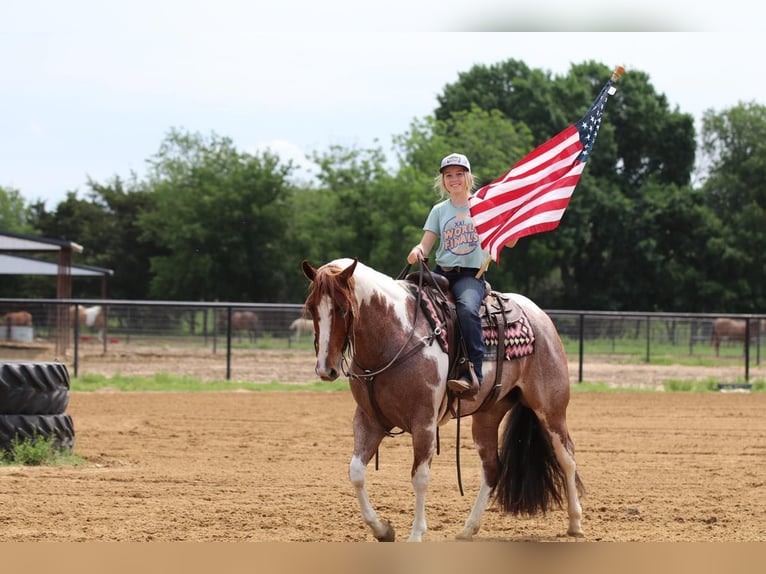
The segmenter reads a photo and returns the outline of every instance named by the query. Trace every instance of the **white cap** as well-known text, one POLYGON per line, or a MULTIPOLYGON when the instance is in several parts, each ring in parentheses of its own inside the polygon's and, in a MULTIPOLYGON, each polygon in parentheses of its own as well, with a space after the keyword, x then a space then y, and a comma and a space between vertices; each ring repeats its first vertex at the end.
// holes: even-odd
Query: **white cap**
POLYGON ((464 168, 470 172, 471 170, 469 161, 465 155, 457 153, 452 153, 442 159, 440 169, 440 173, 445 168, 449 166, 460 166, 464 168))

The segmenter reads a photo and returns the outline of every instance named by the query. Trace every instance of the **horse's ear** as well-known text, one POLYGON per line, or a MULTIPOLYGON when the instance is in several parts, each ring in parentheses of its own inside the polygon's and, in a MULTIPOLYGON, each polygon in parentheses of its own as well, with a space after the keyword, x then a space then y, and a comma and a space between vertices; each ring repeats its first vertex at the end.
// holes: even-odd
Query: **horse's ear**
POLYGON ((307 279, 313 282, 316 275, 316 270, 306 259, 302 263, 302 268, 303 272, 307 279))
POLYGON ((358 258, 355 257, 352 264, 351 264, 345 269, 340 273, 339 278, 344 281, 347 282, 354 272, 358 262, 358 258))

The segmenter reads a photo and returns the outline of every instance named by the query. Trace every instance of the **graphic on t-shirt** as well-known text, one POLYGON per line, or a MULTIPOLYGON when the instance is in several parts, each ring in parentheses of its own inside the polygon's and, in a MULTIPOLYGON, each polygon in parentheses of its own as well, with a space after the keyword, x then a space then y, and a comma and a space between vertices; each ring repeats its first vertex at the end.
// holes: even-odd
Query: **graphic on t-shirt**
POLYGON ((471 253, 479 247, 479 238, 474 225, 468 214, 460 215, 460 214, 446 221, 442 233, 442 243, 445 250, 456 255, 466 255, 471 253))

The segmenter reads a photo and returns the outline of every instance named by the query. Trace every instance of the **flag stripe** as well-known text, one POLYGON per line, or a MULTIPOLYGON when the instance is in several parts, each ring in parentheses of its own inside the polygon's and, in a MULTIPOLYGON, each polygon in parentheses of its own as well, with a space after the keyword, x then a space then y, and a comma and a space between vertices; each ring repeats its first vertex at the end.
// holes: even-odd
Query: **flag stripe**
POLYGON ((494 261, 499 261, 499 254, 504 245, 514 239, 554 229, 558 226, 583 171, 600 126, 602 114, 613 83, 610 79, 604 87, 585 115, 579 120, 536 148, 497 179, 481 188, 470 200, 470 210, 482 247, 487 250, 494 261))

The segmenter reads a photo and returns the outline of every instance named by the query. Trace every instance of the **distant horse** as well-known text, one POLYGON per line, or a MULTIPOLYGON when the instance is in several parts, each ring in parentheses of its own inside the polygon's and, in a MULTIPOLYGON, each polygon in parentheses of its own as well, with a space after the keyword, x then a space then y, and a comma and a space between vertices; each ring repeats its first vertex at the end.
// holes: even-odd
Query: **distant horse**
MULTIPOLYGON (((254 342, 257 338, 259 333, 260 323, 258 315, 252 311, 234 311, 231 315, 231 328, 232 334, 236 334, 241 342, 243 332, 247 333, 249 342, 254 342)), ((220 331, 225 331, 227 327, 228 314, 223 312, 218 315, 217 323, 220 331)))
MULTIPOLYGON (((746 321, 727 318, 716 318, 713 323, 711 343, 716 352, 716 356, 720 356, 720 343, 725 340, 745 342, 746 338, 746 321)), ((750 321, 750 340, 755 339, 761 333, 766 333, 766 320, 762 319, 760 321, 750 321)))
POLYGON ((15 326, 32 326, 33 322, 31 313, 24 311, 18 311, 16 312, 10 312, 5 314, 2 318, 2 324, 8 327, 15 326))
POLYGON ((78 324, 80 330, 84 327, 88 327, 92 331, 97 332, 98 340, 103 342, 105 320, 102 306, 98 305, 89 307, 73 305, 69 307, 69 320, 71 325, 74 326, 75 316, 75 309, 77 309, 78 324))
POLYGON ((7 312, 2 318, 2 325, 6 327, 6 337, 9 341, 12 337, 12 327, 17 326, 32 326, 32 314, 26 311, 18 311, 16 312, 7 312))
POLYGON ((314 333, 314 326, 312 320, 301 317, 296 319, 292 322, 290 326, 290 330, 296 339, 296 340, 300 340, 301 336, 304 334, 314 333))
POLYGON ((478 496, 458 538, 469 540, 479 531, 481 519, 491 497, 495 499, 503 511, 515 515, 535 515, 566 503, 569 536, 582 536, 580 495, 583 490, 574 457, 574 446, 567 427, 566 414, 570 393, 567 359, 555 326, 547 315, 528 298, 515 294, 499 294, 515 306, 520 322, 504 323, 496 359, 484 362, 484 382, 473 401, 460 399, 445 387, 454 357, 455 340, 450 335, 446 352, 442 346, 444 333, 454 331, 454 315, 443 321, 425 311, 423 290, 410 281, 396 280, 352 259, 336 259, 316 269, 304 260, 302 270, 311 283, 304 309, 315 319, 316 373, 322 380, 331 381, 346 374, 357 405, 353 422, 354 448, 348 471, 364 520, 378 541, 394 541, 396 532, 390 523, 378 517, 365 488, 366 468, 383 440, 395 427, 411 434, 414 455, 411 476, 415 497, 415 511, 409 541, 421 541, 427 529, 425 503, 432 459, 437 447, 437 426, 462 416, 472 416, 472 438, 482 462, 482 478, 478 496), (508 339, 531 345, 520 359, 505 360, 508 339), (499 448, 500 424, 507 418, 499 448))

